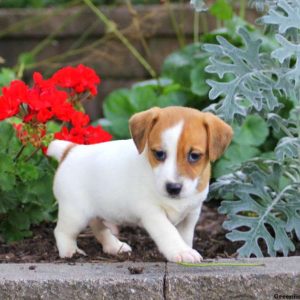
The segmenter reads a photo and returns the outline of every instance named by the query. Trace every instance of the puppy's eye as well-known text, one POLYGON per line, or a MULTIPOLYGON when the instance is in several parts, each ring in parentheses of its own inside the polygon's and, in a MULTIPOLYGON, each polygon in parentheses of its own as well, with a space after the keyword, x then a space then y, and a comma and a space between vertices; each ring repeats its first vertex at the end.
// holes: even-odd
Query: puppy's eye
POLYGON ((155 158, 159 161, 163 161, 166 159, 166 155, 167 156, 165 151, 161 150, 152 150, 152 152, 155 158))
POLYGON ((200 160, 202 155, 201 153, 195 152, 190 151, 188 154, 188 162, 193 163, 194 163, 200 160))

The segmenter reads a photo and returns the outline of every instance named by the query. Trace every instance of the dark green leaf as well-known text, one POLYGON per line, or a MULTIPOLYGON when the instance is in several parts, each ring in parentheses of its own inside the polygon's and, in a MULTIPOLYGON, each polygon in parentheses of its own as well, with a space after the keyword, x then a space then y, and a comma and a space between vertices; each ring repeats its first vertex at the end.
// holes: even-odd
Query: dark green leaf
POLYGON ((209 8, 210 13, 218 19, 223 21, 225 20, 229 20, 231 19, 233 15, 233 11, 230 4, 225 0, 216 0, 213 5, 209 8))

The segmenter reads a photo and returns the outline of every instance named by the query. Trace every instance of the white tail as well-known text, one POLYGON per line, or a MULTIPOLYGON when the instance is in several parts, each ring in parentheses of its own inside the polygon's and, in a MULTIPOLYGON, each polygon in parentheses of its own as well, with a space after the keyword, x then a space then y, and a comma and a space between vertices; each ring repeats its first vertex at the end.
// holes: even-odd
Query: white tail
POLYGON ((72 142, 60 140, 55 140, 50 143, 50 144, 47 151, 47 155, 51 157, 56 158, 60 162, 63 156, 63 155, 68 147, 73 144, 72 142))

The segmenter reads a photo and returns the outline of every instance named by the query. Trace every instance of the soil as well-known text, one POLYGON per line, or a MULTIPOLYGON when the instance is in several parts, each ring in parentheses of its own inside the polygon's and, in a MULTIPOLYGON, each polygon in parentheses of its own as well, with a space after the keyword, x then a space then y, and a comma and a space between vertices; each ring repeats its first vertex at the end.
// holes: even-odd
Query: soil
MULTIPOLYGON (((124 227, 120 229, 119 239, 128 243, 133 249, 132 253, 115 256, 108 255, 102 252, 101 246, 96 240, 89 229, 82 233, 78 238, 78 246, 87 253, 87 256, 77 255, 70 259, 63 259, 59 258, 53 234, 55 224, 51 223, 44 223, 32 228, 33 234, 31 238, 27 238, 21 241, 10 244, 0 243, 0 263, 30 263, 45 262, 59 263, 66 262, 70 264, 86 262, 118 262, 122 261, 151 262, 164 262, 165 260, 148 234, 141 228, 124 227)), ((202 208, 201 218, 196 227, 194 242, 194 248, 198 250, 205 259, 226 258, 233 258, 237 256, 236 251, 241 245, 241 243, 233 243, 225 238, 226 231, 222 228, 222 224, 225 219, 225 217, 217 212, 217 208, 206 205, 202 208)), ((300 243, 298 242, 296 251, 291 255, 300 255, 300 243)))

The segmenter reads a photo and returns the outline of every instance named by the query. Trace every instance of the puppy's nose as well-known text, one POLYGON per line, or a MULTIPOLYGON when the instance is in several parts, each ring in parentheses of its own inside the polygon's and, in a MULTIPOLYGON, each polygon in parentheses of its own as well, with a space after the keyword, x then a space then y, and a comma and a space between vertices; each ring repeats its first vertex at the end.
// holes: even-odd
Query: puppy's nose
POLYGON ((178 194, 180 193, 182 188, 182 184, 180 183, 172 183, 168 182, 166 185, 166 189, 169 195, 174 196, 180 195, 178 194))

